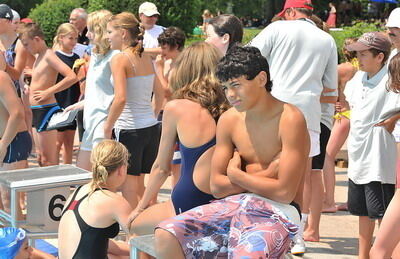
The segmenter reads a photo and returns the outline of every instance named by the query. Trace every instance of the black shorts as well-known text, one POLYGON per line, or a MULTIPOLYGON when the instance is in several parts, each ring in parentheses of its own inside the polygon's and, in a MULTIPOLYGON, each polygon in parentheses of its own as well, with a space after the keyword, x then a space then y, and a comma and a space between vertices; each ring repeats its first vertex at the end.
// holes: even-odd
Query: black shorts
POLYGON ((331 130, 326 126, 322 123, 320 123, 321 130, 320 137, 320 154, 312 158, 312 170, 322 170, 323 168, 326 152, 326 148, 331 134, 331 130))
POLYGON ((79 137, 79 141, 82 142, 84 130, 83 123, 83 110, 80 110, 77 115, 76 122, 77 120, 77 125, 79 137))
POLYGON ((348 199, 348 208, 349 212, 353 215, 360 216, 367 216, 372 219, 381 219, 383 216, 394 194, 395 190, 395 184, 383 184, 380 182, 371 182, 367 184, 356 184, 351 180, 349 178, 348 199))
POLYGON ((75 121, 77 120, 73 121, 72 125, 67 126, 60 128, 57 129, 58 132, 63 132, 68 130, 72 130, 75 131, 77 127, 77 122, 75 121))
POLYGON ((35 106, 31 106, 32 112, 32 124, 34 128, 36 128, 37 132, 41 132, 46 130, 47 126, 47 125, 53 114, 61 110, 57 103, 52 103, 54 104, 39 105, 35 106))
POLYGON ((31 151, 32 147, 32 141, 31 136, 28 131, 24 131, 16 134, 16 135, 12 141, 7 148, 7 152, 3 160, 3 163, 12 163, 20 161, 27 160, 31 151))
POLYGON ((157 156, 161 133, 161 128, 159 123, 155 125, 147 128, 126 130, 114 130, 115 139, 125 145, 128 150, 130 154, 129 165, 127 171, 129 175, 133 175, 138 176, 145 173, 150 173, 153 164, 157 156))

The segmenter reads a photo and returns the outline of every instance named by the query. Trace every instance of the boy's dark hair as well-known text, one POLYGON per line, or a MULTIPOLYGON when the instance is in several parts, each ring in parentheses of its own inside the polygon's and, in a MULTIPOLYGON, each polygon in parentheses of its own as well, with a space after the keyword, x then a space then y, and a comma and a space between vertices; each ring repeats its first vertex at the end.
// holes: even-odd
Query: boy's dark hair
POLYGON ((45 36, 42 30, 38 24, 34 23, 30 23, 26 24, 22 24, 20 25, 22 26, 18 27, 19 38, 26 37, 30 39, 33 39, 34 37, 38 37, 42 39, 43 40, 45 40, 45 36))
POLYGON ((382 62, 382 64, 385 64, 389 57, 390 53, 390 51, 384 51, 373 48, 367 50, 370 51, 375 58, 379 53, 383 53, 384 54, 384 58, 382 62))
POLYGON ((221 82, 225 82, 229 80, 243 76, 248 80, 254 79, 261 71, 265 71, 268 78, 265 87, 268 92, 270 92, 272 87, 272 82, 270 77, 269 66, 266 58, 262 56, 261 52, 257 48, 248 46, 244 47, 238 46, 240 45, 235 45, 230 49, 217 65, 216 75, 221 82))
POLYGON ((177 47, 179 51, 182 51, 184 47, 186 38, 185 34, 182 30, 177 27, 167 27, 159 36, 158 39, 158 43, 161 45, 167 45, 171 47, 177 47))
POLYGON ((209 26, 210 24, 213 28, 216 34, 221 37, 225 34, 229 34, 229 44, 228 49, 232 47, 235 43, 240 43, 242 42, 243 34, 243 25, 240 19, 233 15, 225 14, 223 14, 218 16, 214 17, 209 21, 209 26))

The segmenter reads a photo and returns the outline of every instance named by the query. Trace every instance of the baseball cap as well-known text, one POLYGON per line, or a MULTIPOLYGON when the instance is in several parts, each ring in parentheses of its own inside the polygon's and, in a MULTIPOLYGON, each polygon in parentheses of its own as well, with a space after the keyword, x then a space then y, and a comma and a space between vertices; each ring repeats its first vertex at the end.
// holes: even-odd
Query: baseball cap
POLYGON ((143 2, 139 7, 139 14, 143 13, 143 14, 147 16, 160 15, 155 4, 150 2, 143 2))
POLYGON ((386 25, 386 27, 393 27, 400 28, 400 8, 397 8, 393 9, 388 18, 386 25))
POLYGON ((8 5, 4 4, 0 4, 0 18, 2 18, 7 19, 11 21, 13 18, 12 10, 8 5))
POLYGON ((278 14, 276 15, 283 17, 285 12, 288 8, 303 8, 307 9, 312 10, 314 9, 312 4, 311 0, 286 0, 283 10, 278 14))
POLYGON ((24 18, 19 21, 22 23, 28 24, 33 23, 33 20, 29 18, 24 18))
POLYGON ((23 243, 26 238, 26 233, 23 229, 19 228, 10 227, 6 227, 4 228, 0 228, 0 258, 14 258, 18 253, 23 243))
POLYGON ((391 48, 391 43, 387 36, 386 35, 380 32, 367 32, 369 33, 364 33, 355 43, 351 44, 350 44, 345 48, 349 51, 361 51, 371 49, 371 48, 379 50, 386 52, 389 52, 391 48))
POLYGON ((12 9, 13 19, 13 21, 18 20, 20 20, 20 16, 18 12, 12 9))

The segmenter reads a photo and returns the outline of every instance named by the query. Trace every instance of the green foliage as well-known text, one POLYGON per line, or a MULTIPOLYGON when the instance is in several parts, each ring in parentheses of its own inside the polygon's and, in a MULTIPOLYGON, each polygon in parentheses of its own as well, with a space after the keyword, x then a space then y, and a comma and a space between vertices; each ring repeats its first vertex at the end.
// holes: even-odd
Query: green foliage
POLYGON ((190 33, 196 25, 200 17, 201 18, 200 0, 193 0, 189 1, 185 0, 158 0, 152 1, 156 4, 161 15, 159 22, 159 24, 166 27, 171 26, 176 26, 180 28, 186 32, 186 33, 190 33))
POLYGON ((63 23, 68 22, 71 11, 75 8, 80 7, 84 7, 85 1, 79 0, 47 0, 35 8, 30 11, 29 17, 40 25, 46 37, 46 41, 50 47, 56 32, 59 25, 63 23))
POLYGON ((98 10, 105 9, 110 11, 114 14, 116 14, 125 11, 130 12, 136 15, 137 17, 137 13, 138 7, 142 1, 136 0, 119 0, 115 1, 105 0, 89 0, 88 11, 91 12, 98 10))
POLYGON ((262 29, 244 29, 244 33, 242 43, 245 44, 246 44, 254 38, 258 33, 262 31, 262 29))
MULTIPOLYGON (((188 33, 192 31, 200 17, 201 18, 200 0, 193 0, 189 1, 185 0, 155 0, 157 1, 152 1, 157 7, 161 15, 158 24, 166 27, 171 26, 176 26, 182 29, 188 33)), ((138 15, 138 9, 140 5, 145 0, 120 0, 116 1, 102 0, 89 0, 89 12, 102 9, 106 9, 115 14, 125 11, 129 11, 139 18, 138 15)))
POLYGON ((342 49, 344 42, 346 38, 355 37, 360 37, 363 33, 367 32, 376 31, 381 31, 383 30, 378 23, 371 23, 359 22, 354 25, 350 27, 343 27, 343 31, 331 31, 331 35, 334 37, 337 47, 339 55, 339 58, 340 62, 344 62, 344 60, 342 54, 342 49))
POLYGON ((2 4, 6 4, 10 6, 11 8, 15 10, 20 14, 21 18, 24 18, 28 16, 30 10, 38 4, 42 3, 44 1, 42 0, 28 0, 30 1, 22 0, 5 0, 1 1, 2 4))

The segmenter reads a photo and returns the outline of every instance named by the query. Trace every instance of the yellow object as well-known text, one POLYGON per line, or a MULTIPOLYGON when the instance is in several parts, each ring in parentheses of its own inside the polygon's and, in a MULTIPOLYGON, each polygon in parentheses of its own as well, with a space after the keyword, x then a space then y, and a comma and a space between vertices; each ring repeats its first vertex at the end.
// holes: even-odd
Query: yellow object
POLYGON ((86 62, 86 60, 82 58, 83 59, 79 59, 75 60, 74 65, 73 63, 73 67, 72 69, 78 68, 85 64, 86 62))
POLYGON ((334 119, 339 120, 343 118, 344 117, 348 119, 350 119, 351 111, 349 110, 345 111, 336 113, 333 117, 334 119))

